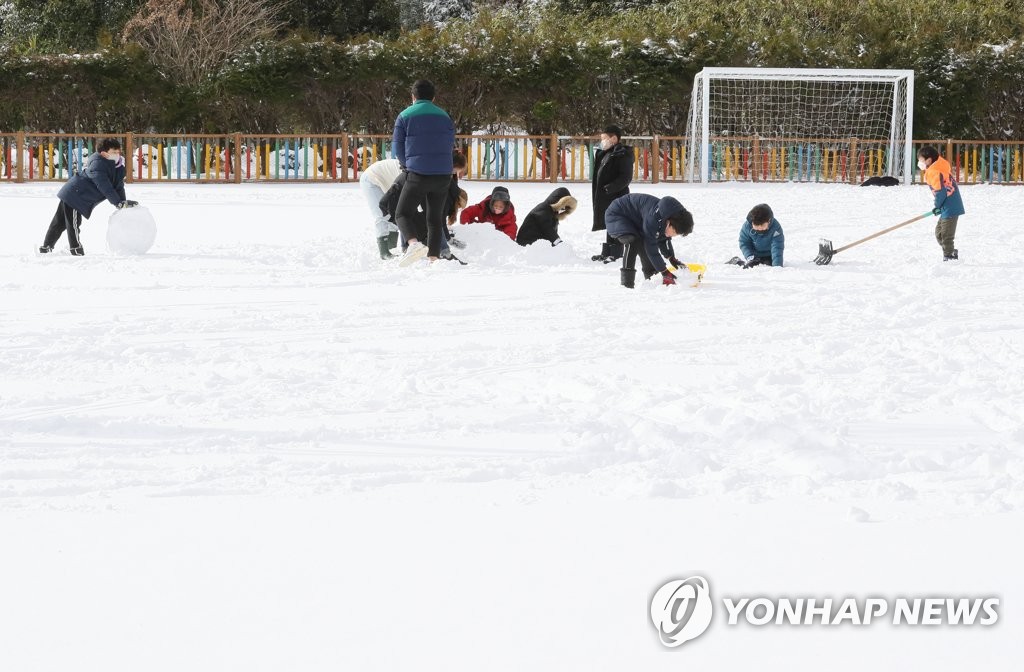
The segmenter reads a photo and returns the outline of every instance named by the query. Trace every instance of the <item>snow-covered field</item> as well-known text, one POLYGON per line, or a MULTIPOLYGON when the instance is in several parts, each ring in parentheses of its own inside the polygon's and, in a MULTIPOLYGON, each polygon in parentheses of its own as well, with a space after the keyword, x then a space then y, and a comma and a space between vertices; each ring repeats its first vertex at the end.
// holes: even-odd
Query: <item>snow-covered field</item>
MULTIPOLYGON (((831 267, 810 264, 822 235, 839 246, 929 209, 928 189, 798 185, 637 186, 633 190, 678 197, 695 214, 695 234, 675 243, 681 259, 710 264, 703 286, 619 288, 617 268, 589 262, 604 236, 590 232, 589 185, 569 185, 582 206, 561 228, 566 245, 524 249, 482 224, 461 228, 468 266, 440 263, 405 269, 377 259, 365 205, 356 184, 326 186, 128 186, 128 195, 148 206, 160 224, 156 246, 144 257, 119 258, 104 251, 108 204, 83 226, 84 257, 34 255, 56 205, 54 185, 0 185, 0 670, 428 670, 930 669, 1018 669, 1022 658, 1024 479, 1024 188, 968 187, 957 242, 962 262, 943 264, 929 219, 837 255, 831 267), (722 610, 702 637, 666 654, 648 617, 648 599, 663 582, 704 575, 719 596, 998 596, 1001 618, 995 627, 728 627, 722 610), (720 264, 733 255, 741 217, 764 200, 786 228, 787 268, 745 270, 720 264)), ((510 191, 521 217, 550 191, 551 185, 513 185, 510 191)), ((472 203, 495 185, 466 183, 472 203)))

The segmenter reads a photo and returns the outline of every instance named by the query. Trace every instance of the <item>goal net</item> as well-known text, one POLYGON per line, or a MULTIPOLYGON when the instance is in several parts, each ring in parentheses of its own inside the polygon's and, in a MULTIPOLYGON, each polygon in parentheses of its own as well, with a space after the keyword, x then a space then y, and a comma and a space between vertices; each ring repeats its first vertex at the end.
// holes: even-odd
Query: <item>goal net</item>
POLYGON ((850 70, 733 68, 705 68, 695 76, 689 119, 687 149, 687 179, 706 182, 716 179, 799 179, 849 181, 864 175, 889 175, 909 184, 913 176, 912 122, 913 112, 913 70, 850 70))

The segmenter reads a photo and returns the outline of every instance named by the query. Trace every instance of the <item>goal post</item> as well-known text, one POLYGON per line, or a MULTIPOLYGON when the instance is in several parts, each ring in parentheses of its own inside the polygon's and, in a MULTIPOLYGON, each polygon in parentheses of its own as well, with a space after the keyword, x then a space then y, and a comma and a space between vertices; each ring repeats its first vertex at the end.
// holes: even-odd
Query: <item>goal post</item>
MULTIPOLYGON (((914 70, 766 68, 736 68, 710 67, 695 74, 689 114, 686 177, 691 181, 710 182, 714 174, 736 175, 740 164, 766 179, 786 179, 793 174, 793 157, 785 158, 791 152, 814 152, 814 157, 807 157, 807 174, 838 171, 840 162, 849 175, 855 156, 859 165, 867 164, 871 172, 888 174, 909 185, 913 178, 913 120, 914 70)), ((797 175, 803 175, 803 163, 797 163, 797 175)))

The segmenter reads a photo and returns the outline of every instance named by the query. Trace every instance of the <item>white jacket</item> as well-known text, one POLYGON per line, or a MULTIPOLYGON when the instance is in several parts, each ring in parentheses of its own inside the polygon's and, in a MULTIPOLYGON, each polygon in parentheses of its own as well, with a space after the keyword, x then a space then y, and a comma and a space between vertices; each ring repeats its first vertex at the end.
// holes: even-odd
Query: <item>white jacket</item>
POLYGON ((398 159, 384 159, 376 162, 369 166, 362 174, 360 180, 365 179, 373 183, 386 193, 401 173, 401 166, 398 159))

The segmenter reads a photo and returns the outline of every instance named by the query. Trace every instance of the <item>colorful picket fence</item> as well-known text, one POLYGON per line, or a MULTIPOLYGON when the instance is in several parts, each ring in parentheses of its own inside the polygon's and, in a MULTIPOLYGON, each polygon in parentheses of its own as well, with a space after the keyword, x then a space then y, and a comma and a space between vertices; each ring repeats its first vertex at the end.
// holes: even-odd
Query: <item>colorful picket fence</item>
POLYGON ((0 181, 64 181, 77 172, 94 149, 95 136, 63 134, 59 135, 1 134, 0 142, 0 181))
POLYGON ((1024 143, 948 140, 950 141, 915 141, 915 146, 930 144, 934 146, 949 160, 955 178, 962 184, 988 183, 993 184, 1024 184, 1024 143))
MULTIPOLYGON (((343 182, 356 180, 371 164, 392 155, 391 136, 363 134, 313 135, 169 135, 128 133, 116 136, 123 146, 129 182, 343 182)), ((818 182, 858 184, 869 177, 886 174, 888 157, 883 142, 857 140, 731 138, 712 138, 709 166, 712 181, 818 182)), ((523 182, 589 182, 595 168, 594 158, 600 142, 593 136, 521 135, 459 135, 456 146, 468 157, 468 180, 523 182)), ((64 181, 77 172, 102 136, 95 134, 58 134, 4 133, 0 135, 0 182, 64 181)), ((914 147, 933 144, 949 161, 960 184, 1024 184, 1024 143, 959 140, 918 140, 914 147)), ((634 182, 648 183, 689 181, 686 137, 650 136, 622 138, 634 151, 634 182)))

